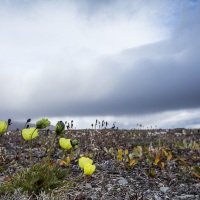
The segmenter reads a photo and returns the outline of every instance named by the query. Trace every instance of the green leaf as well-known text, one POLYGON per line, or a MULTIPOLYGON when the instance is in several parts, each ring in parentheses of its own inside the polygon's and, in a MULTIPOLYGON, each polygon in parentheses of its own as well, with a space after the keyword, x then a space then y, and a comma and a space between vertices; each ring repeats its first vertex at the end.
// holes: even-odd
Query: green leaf
POLYGON ((121 162, 122 160, 122 152, 123 154, 122 149, 118 149, 117 160, 121 162))
POLYGON ((184 140, 183 139, 183 143, 184 149, 188 148, 187 142, 184 140))
POLYGON ((108 149, 105 147, 103 148, 106 153, 109 153, 108 149))
POLYGON ((133 153, 136 157, 140 157, 139 156, 137 147, 134 147, 133 153))
POLYGON ((150 163, 154 163, 154 160, 151 156, 147 155, 146 156, 146 157, 150 163))
POLYGON ((114 154, 114 150, 112 146, 109 150, 109 152, 112 156, 114 154))
POLYGON ((193 166, 193 168, 197 174, 198 173, 200 176, 200 167, 196 166, 193 166))

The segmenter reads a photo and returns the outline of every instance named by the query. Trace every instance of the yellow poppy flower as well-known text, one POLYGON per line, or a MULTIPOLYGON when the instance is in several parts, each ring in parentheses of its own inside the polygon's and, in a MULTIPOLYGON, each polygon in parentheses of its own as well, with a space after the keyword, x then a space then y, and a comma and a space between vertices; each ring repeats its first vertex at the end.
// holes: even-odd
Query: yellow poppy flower
POLYGON ((0 134, 1 134, 5 133, 7 129, 7 125, 6 121, 0 121, 0 134))
POLYGON ((67 149, 71 149, 72 147, 70 139, 60 138, 59 143, 62 148, 67 149))
POLYGON ((93 162, 94 161, 89 158, 85 157, 81 157, 80 159, 79 157, 79 164, 80 168, 82 168, 83 169, 86 163, 92 164, 93 162))
POLYGON ((96 168, 96 166, 89 163, 86 163, 84 166, 84 174, 87 175, 92 175, 96 168))
POLYGON ((31 128, 23 129, 22 132, 22 136, 24 139, 25 140, 30 140, 36 138, 38 135, 38 130, 36 128, 32 127, 31 128))

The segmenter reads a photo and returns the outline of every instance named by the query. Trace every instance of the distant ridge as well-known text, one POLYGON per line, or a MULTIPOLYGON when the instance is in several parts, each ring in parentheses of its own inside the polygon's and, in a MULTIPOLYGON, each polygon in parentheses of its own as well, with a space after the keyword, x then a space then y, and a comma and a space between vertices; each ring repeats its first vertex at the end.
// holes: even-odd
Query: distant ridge
MULTIPOLYGON (((25 122, 13 121, 12 120, 12 124, 8 127, 8 131, 14 131, 18 129, 21 130, 24 128, 25 122)), ((52 125, 47 128, 46 129, 54 130, 55 126, 52 125)), ((37 124, 29 123, 28 122, 30 128, 31 127, 35 127, 36 125, 37 124)))

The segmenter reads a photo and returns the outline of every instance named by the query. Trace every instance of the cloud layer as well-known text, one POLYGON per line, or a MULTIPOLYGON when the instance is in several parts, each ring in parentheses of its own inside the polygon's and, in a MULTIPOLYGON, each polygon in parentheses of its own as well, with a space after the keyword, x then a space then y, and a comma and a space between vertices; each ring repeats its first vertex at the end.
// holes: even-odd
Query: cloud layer
POLYGON ((30 2, 24 1, 19 4, 15 4, 11 1, 2 3, 0 11, 0 25, 1 29, 0 36, 0 67, 1 73, 0 83, 1 87, 0 110, 0 119, 11 117, 24 119, 30 116, 37 118, 42 116, 55 117, 70 116, 74 117, 87 116, 114 116, 120 118, 120 116, 149 115, 160 113, 200 108, 199 78, 200 66, 200 59, 198 54, 200 29, 199 3, 183 1, 145 1, 141 2, 135 1, 99 1, 78 1, 40 1, 30 2))

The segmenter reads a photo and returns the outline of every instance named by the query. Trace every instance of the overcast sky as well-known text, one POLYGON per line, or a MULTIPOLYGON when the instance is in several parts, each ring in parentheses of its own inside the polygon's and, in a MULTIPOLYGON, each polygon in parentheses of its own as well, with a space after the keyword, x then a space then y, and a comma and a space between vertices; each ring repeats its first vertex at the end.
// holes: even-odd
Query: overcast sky
POLYGON ((175 127, 200 127, 200 58, 199 54, 200 44, 200 8, 199 1, 193 0, 94 0, 0 0, 0 120, 6 120, 10 118, 14 120, 25 120, 29 117, 36 120, 42 117, 48 117, 54 125, 57 120, 69 120, 74 119, 76 128, 86 128, 97 119, 109 121, 111 126, 114 121, 121 128, 134 128, 138 122, 146 126, 175 127))

